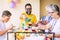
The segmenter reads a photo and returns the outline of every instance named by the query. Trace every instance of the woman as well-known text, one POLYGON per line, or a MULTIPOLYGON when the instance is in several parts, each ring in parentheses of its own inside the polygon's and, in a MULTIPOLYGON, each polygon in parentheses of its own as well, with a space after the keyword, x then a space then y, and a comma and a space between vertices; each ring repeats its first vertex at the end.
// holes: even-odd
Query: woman
MULTIPOLYGON (((60 18, 59 7, 55 4, 51 4, 47 6, 46 7, 47 14, 48 13, 51 15, 52 19, 50 22, 49 24, 48 22, 48 24, 41 27, 39 28, 43 29, 47 29, 51 32, 54 32, 55 34, 55 39, 53 40, 60 40, 60 18)), ((52 38, 54 36, 52 35, 48 35, 49 38, 52 38)))

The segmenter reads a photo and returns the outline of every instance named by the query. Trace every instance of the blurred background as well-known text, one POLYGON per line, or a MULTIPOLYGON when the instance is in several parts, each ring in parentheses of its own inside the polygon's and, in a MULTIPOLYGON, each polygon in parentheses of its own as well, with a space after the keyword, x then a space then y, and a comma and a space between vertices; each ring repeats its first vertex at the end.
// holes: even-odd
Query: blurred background
POLYGON ((18 26, 19 26, 19 22, 20 24, 19 20, 20 14, 25 11, 25 4, 30 3, 32 6, 32 13, 36 15, 38 21, 40 17, 40 0, 17 0, 15 1, 15 0, 12 1, 14 1, 16 2, 15 3, 10 0, 0 0, 0 17, 1 19, 1 15, 4 10, 9 10, 12 14, 12 16, 9 22, 11 22, 13 25, 18 26))
MULTIPOLYGON (((12 0, 0 0, 0 18, 1 18, 1 15, 4 10, 9 10, 12 14, 10 21, 6 24, 8 27, 9 23, 12 23, 14 26, 18 27, 20 25, 20 21, 19 19, 22 12, 24 12, 25 11, 25 4, 30 3, 32 5, 32 13, 35 14, 37 18, 37 21, 42 18, 41 17, 47 15, 46 11, 45 11, 45 6, 50 4, 57 4, 60 7, 60 0, 14 0, 14 2, 12 2, 12 0), (14 3, 14 2, 16 2, 14 3)), ((11 38, 12 38, 12 37, 11 38)))
POLYGON ((45 6, 51 4, 57 4, 60 8, 60 0, 40 0, 40 18, 45 15, 47 15, 47 14, 45 10, 45 6))

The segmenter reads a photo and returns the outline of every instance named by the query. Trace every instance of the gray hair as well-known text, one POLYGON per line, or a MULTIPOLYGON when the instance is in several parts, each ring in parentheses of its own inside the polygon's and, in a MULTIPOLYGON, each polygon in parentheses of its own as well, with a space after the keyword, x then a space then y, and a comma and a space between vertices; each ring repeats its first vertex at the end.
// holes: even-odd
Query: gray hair
POLYGON ((49 10, 53 12, 57 11, 59 16, 60 16, 60 11, 58 5, 54 4, 51 4, 45 7, 47 11, 48 10, 49 10))

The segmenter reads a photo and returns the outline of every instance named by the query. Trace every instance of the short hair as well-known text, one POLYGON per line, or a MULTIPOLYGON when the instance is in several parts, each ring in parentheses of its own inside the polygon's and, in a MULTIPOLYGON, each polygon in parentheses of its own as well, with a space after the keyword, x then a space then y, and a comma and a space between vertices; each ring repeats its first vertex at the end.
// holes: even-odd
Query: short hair
POLYGON ((59 16, 60 16, 59 10, 60 12, 58 5, 54 4, 49 4, 51 5, 46 6, 46 10, 47 8, 49 10, 50 8, 53 12, 56 11, 57 11, 59 16))
POLYGON ((6 11, 3 11, 2 16, 11 16, 12 15, 8 10, 4 10, 6 11))
POLYGON ((31 6, 32 7, 30 3, 27 3, 25 6, 26 9, 26 6, 31 6))

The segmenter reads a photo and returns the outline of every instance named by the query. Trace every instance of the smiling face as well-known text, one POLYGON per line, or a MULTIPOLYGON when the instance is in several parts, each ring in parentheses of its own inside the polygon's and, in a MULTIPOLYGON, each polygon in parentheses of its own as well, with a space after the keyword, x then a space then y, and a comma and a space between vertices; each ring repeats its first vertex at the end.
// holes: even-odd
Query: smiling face
POLYGON ((10 17, 11 16, 3 16, 3 18, 2 16, 3 20, 5 23, 9 21, 10 17))
POLYGON ((28 15, 30 15, 32 11, 32 5, 29 3, 28 2, 25 6, 25 10, 28 15))
POLYGON ((3 11, 2 16, 2 21, 4 22, 8 22, 10 18, 11 14, 8 10, 4 10, 6 11, 3 11))
POLYGON ((31 14, 32 8, 31 6, 27 5, 25 8, 25 10, 27 14, 31 14))
POLYGON ((46 7, 46 12, 53 18, 57 18, 55 17, 60 16, 58 15, 59 11, 59 7, 56 5, 52 4, 47 6, 46 7))
POLYGON ((53 18, 55 18, 58 14, 58 12, 57 11, 53 11, 49 10, 46 9, 46 12, 53 18))

